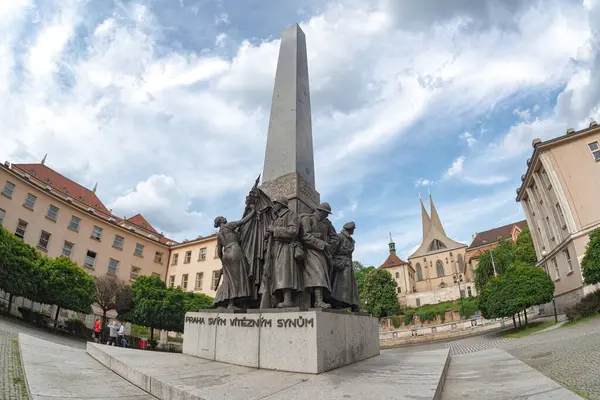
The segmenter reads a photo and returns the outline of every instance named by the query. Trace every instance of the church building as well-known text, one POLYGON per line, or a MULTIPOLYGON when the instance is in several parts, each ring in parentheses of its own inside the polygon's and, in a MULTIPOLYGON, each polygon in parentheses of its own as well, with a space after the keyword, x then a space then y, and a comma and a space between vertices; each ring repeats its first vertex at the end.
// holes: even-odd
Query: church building
POLYGON ((476 296, 476 292, 472 274, 467 271, 465 262, 467 245, 453 240, 447 236, 444 229, 430 194, 430 217, 420 199, 423 237, 422 242, 415 252, 408 257, 408 262, 401 261, 395 254, 395 244, 390 240, 390 256, 380 267, 389 270, 396 279, 399 300, 401 305, 411 307, 418 307, 425 304, 436 304, 440 302, 455 300, 461 297, 469 297, 476 296))

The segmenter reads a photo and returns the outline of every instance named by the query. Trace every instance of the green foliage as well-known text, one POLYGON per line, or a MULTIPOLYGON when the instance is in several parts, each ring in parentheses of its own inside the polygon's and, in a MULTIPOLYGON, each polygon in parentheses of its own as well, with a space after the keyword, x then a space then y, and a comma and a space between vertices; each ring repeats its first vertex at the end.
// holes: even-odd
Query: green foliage
POLYGON ((379 317, 390 316, 396 314, 400 308, 396 293, 396 283, 391 274, 386 270, 369 267, 359 290, 360 297, 365 309, 374 316, 379 317))
POLYGON ((44 282, 44 286, 43 291, 40 297, 40 301, 46 304, 51 304, 78 312, 88 314, 92 311, 91 306, 94 301, 94 295, 95 291, 93 278, 67 257, 60 257, 55 259, 50 259, 46 258, 42 260, 41 265, 44 282))
POLYGON ((167 288, 164 282, 157 277, 142 276, 137 278, 131 287, 133 295, 133 307, 129 310, 119 310, 119 318, 137 325, 150 327, 150 337, 153 338, 154 329, 183 332, 185 312, 196 311, 209 307, 212 303, 213 299, 207 295, 185 292, 180 288, 167 288))
POLYGON ((476 288, 480 291, 490 280, 494 275, 494 271, 493 266, 495 265, 497 275, 502 275, 513 265, 517 263, 522 265, 535 266, 537 259, 533 243, 531 234, 528 228, 525 228, 519 235, 515 244, 510 240, 504 240, 497 247, 493 249, 491 254, 489 250, 482 253, 479 259, 478 265, 474 272, 476 288), (492 265, 492 255, 494 263, 492 265))
POLYGON ((390 317, 390 318, 395 329, 398 329, 400 326, 400 321, 399 321, 397 316, 395 315, 394 315, 390 317))
POLYGON ((502 275, 492 278, 482 290, 479 299, 480 308, 484 317, 491 318, 509 317, 521 311, 534 305, 543 304, 552 300, 554 291, 554 283, 549 277, 545 271, 540 268, 522 264, 517 264, 510 268, 502 275))
POLYGON ((474 297, 470 298, 463 298, 463 303, 461 306, 461 300, 459 299, 451 301, 442 302, 435 304, 427 304, 415 309, 408 308, 404 310, 405 325, 410 325, 414 315, 418 315, 421 322, 431 321, 435 320, 436 316, 439 315, 441 323, 445 323, 445 315, 447 311, 452 310, 459 310, 459 311, 463 317, 469 317, 475 314, 479 310, 478 299, 474 297), (464 314, 462 310, 464 304, 464 314))
POLYGON ((43 327, 47 326, 48 317, 41 313, 33 310, 22 307, 19 307, 18 309, 24 321, 31 324, 35 325, 39 327, 43 327))
POLYGON ((444 323, 445 321, 445 315, 447 310, 445 309, 443 309, 439 311, 439 314, 441 323, 444 323))
POLYGON ((407 326, 412 324, 414 318, 415 312, 414 310, 406 309, 404 315, 404 325, 406 325, 407 326))
POLYGON ((103 276, 94 278, 94 286, 95 290, 94 295, 94 302, 102 309, 103 313, 102 323, 106 326, 106 315, 109 310, 117 310, 123 313, 129 311, 133 306, 133 293, 131 287, 124 281, 112 275, 107 274, 103 276))
POLYGON ((420 311, 417 311, 416 315, 418 316, 421 322, 433 321, 435 318, 437 314, 435 311, 431 310, 424 310, 420 311))
POLYGON ((581 263, 582 274, 584 279, 585 284, 589 284, 590 285, 600 283, 600 227, 592 231, 590 235, 590 239, 586 247, 586 251, 583 259, 581 263))
POLYGON ((365 306, 363 296, 361 295, 364 285, 365 277, 368 272, 376 269, 373 266, 365 267, 358 261, 354 261, 353 266, 355 274, 355 278, 357 282, 357 286, 360 298, 361 304, 361 309, 366 309, 365 306))
POLYGON ((582 298, 574 305, 566 309, 565 313, 569 321, 574 321, 594 315, 600 313, 600 290, 588 294, 582 298))
POLYGON ((39 254, 35 249, 0 226, 0 289, 11 294, 9 304, 14 296, 19 296, 35 300, 37 297, 43 283, 43 279, 40 279, 39 254))

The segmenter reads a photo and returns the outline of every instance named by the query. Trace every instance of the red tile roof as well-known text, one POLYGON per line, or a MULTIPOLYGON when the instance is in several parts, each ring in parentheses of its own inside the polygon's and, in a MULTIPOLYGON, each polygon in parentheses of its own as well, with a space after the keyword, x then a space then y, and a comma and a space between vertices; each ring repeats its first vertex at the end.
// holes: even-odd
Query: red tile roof
POLYGON ((134 216, 126 219, 127 222, 137 225, 145 229, 158 234, 158 233, 152 226, 142 215, 138 213, 134 216))
POLYGON ((402 260, 394 253, 391 253, 385 261, 379 268, 389 268, 403 265, 407 265, 408 263, 402 260))
POLYGON ((42 164, 13 164, 13 166, 27 173, 44 183, 49 185, 54 189, 79 201, 86 205, 104 213, 110 214, 110 212, 94 192, 69 179, 57 172, 42 164))
MULTIPOLYGON (((20 170, 28 174, 41 184, 47 184, 63 196, 67 196, 98 211, 95 215, 104 219, 113 218, 115 223, 120 224, 124 220, 112 214, 110 210, 106 207, 93 191, 86 188, 46 166, 42 164, 12 164, 12 167, 20 170)), ((177 242, 161 235, 155 229, 142 215, 138 213, 134 216, 125 220, 129 223, 140 227, 156 234, 160 243, 165 244, 177 244, 177 242)))
POLYGON ((477 233, 475 237, 469 247, 469 249, 481 246, 487 244, 491 244, 499 241, 500 240, 511 238, 512 231, 515 225, 521 230, 527 227, 527 223, 526 219, 521 221, 509 224, 483 232, 477 233))

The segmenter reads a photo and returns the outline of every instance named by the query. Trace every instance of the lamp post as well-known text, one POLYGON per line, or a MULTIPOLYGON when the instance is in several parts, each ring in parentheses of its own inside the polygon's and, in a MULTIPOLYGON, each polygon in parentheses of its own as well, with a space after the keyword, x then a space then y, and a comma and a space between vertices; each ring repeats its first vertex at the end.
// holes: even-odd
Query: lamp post
POLYGON ((490 250, 489 248, 490 253, 493 270, 494 275, 496 278, 497 274, 495 264, 493 256, 492 243, 488 242, 487 240, 483 240, 482 243, 486 243, 490 244, 490 250))
MULTIPOLYGON (((555 322, 556 323, 558 323, 556 307, 555 302, 555 297, 553 292, 553 299, 552 299, 555 322)), ((550 278, 551 279, 552 279, 549 272, 548 266, 546 262, 544 262, 544 266, 547 273, 550 278)), ((547 253, 544 249, 541 253, 542 259, 545 259, 547 253)))
POLYGON ((455 274, 453 275, 454 281, 454 283, 457 283, 459 288, 459 292, 461 303, 461 320, 464 315, 464 305, 462 292, 460 284, 463 280, 462 274, 455 274))

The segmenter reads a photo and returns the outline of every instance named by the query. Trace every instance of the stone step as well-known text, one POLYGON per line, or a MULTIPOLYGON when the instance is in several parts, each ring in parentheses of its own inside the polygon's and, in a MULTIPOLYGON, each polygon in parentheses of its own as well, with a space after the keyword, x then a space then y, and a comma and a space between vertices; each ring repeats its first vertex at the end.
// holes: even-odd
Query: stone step
POLYGON ((317 375, 250 368, 212 361, 188 355, 118 348, 88 343, 87 352, 105 366, 139 387, 160 399, 249 399, 308 399, 312 400, 325 399, 428 399, 439 400, 450 359, 448 349, 421 352, 405 355, 393 350, 385 351, 380 355, 345 367, 317 375))
POLYGON ((468 393, 468 398, 492 400, 533 399, 582 400, 579 396, 570 391, 508 353, 500 349, 495 348, 487 350, 452 357, 441 398, 443 400, 464 400, 468 393))
POLYGON ((127 381, 103 366, 92 357, 84 350, 57 344, 20 333, 18 337, 21 359, 30 400, 69 399, 102 400, 107 399, 134 400, 148 400, 156 398, 127 381))

